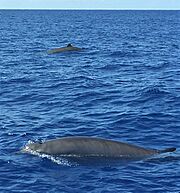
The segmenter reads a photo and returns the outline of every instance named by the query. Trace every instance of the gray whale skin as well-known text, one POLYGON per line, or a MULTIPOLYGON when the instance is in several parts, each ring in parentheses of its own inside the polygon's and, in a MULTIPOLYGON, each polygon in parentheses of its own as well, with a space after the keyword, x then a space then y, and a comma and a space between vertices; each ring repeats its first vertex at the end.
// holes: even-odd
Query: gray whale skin
POLYGON ((92 137, 66 137, 62 138, 46 141, 45 142, 33 143, 26 145, 22 150, 22 152, 34 152, 57 156, 92 156, 113 157, 131 157, 135 158, 149 156, 162 153, 171 152, 175 151, 177 149, 175 148, 169 148, 164 150, 148 149, 134 145, 129 144, 112 140, 105 139, 92 137))
POLYGON ((69 43, 66 47, 56 48, 52 49, 48 51, 48 54, 52 54, 64 52, 71 51, 80 51, 81 49, 82 48, 75 47, 70 44, 69 43))

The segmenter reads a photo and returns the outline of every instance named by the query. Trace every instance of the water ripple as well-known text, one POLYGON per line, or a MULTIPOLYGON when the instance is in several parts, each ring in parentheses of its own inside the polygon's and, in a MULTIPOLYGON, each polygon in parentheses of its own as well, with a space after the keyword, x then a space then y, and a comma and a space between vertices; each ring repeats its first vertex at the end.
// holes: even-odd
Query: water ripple
POLYGON ((9 192, 94 192, 151 192, 179 192, 180 186, 178 182, 179 178, 180 118, 180 83, 179 79, 180 71, 179 66, 180 62, 179 47, 180 43, 179 28, 179 11, 89 11, 29 10, 20 11, 14 10, 1 10, 0 41, 0 139, 1 146, 0 155, 0 189, 2 193, 9 192), (178 150, 172 154, 165 154, 145 160, 130 162, 105 159, 106 160, 70 160, 24 154, 18 154, 19 150, 26 145, 28 141, 46 140, 66 136, 76 136, 74 135, 94 136, 117 140, 135 144, 149 148, 162 149, 175 146, 178 150), (48 49, 64 46, 69 43, 84 48, 81 53, 63 53, 52 55, 47 54, 48 49))

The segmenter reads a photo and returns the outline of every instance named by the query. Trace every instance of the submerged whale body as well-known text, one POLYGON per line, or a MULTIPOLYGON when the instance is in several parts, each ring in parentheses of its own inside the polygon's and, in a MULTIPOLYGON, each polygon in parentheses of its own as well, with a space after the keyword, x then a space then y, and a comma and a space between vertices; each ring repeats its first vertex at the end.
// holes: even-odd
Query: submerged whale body
POLYGON ((48 54, 52 54, 64 52, 69 51, 80 51, 81 49, 82 48, 75 47, 70 44, 69 44, 65 47, 57 48, 49 50, 48 53, 48 54))
POLYGON ((34 152, 46 154, 56 156, 78 156, 82 157, 87 156, 92 157, 96 156, 97 158, 98 156, 105 157, 122 157, 137 158, 149 156, 162 153, 171 152, 175 151, 177 149, 175 148, 169 148, 164 150, 148 149, 134 145, 116 141, 99 138, 91 137, 63 137, 65 138, 61 138, 47 141, 44 142, 34 143, 29 144, 24 147, 23 152, 34 152))

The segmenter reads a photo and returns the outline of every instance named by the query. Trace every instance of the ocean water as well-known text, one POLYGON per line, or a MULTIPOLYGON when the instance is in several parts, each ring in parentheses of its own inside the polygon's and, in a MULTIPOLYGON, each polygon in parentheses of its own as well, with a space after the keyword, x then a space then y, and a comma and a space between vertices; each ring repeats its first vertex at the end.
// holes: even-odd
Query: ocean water
POLYGON ((0 10, 0 17, 0 147, 0 193, 18 192, 31 193, 45 192, 50 193, 59 192, 63 193, 80 192, 102 193, 123 192, 127 193, 136 192, 150 192, 155 193, 180 192, 180 43, 180 11, 34 11, 0 10), (177 147, 177 152, 164 154, 147 159, 129 162, 125 160, 95 159, 75 160, 26 154, 17 152, 23 147, 30 142, 57 138, 66 136, 93 136, 122 141, 149 148, 163 149, 170 147, 177 147), (69 43, 85 49, 79 52, 69 52, 51 55, 47 55, 47 50, 58 47, 62 47, 69 43))

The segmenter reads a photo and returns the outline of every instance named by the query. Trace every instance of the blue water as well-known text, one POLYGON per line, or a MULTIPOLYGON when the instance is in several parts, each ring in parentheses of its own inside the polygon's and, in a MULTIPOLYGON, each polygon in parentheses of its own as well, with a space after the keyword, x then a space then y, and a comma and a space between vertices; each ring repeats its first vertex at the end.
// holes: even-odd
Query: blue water
POLYGON ((0 138, 0 192, 4 193, 15 192, 27 192, 31 193, 46 192, 50 193, 59 192, 63 193, 78 192, 104 193, 117 192, 154 192, 180 192, 180 186, 180 40, 180 11, 4 11, 0 10, 0 17, 0 138), (129 162, 114 160, 72 160, 18 153, 17 152, 30 141, 44 140, 67 136, 80 136, 78 135, 100 137, 122 141, 150 148, 162 149, 170 147, 177 147, 177 152, 157 156, 149 159, 129 162), (62 47, 69 43, 84 48, 81 52, 76 52, 48 55, 47 50, 58 47, 62 47))

